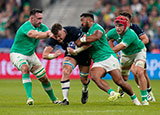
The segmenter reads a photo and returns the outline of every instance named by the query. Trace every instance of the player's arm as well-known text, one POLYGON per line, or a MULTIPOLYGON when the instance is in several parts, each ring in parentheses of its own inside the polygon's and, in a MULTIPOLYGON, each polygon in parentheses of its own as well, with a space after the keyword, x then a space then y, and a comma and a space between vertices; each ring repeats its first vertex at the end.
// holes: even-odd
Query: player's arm
POLYGON ((52 53, 53 49, 51 46, 46 46, 44 50, 42 55, 43 59, 47 59, 50 60, 56 58, 60 55, 63 53, 59 50, 55 51, 57 52, 52 53))
MULTIPOLYGON (((114 41, 114 39, 110 39, 110 40, 107 38, 109 44, 112 49, 115 45, 114 44, 115 39, 114 41)), ((118 60, 120 57, 118 53, 119 52, 116 53, 118 60)))
POLYGON ((110 39, 107 39, 110 46, 112 49, 114 46, 114 39, 108 40, 110 39))
POLYGON ((49 30, 45 32, 39 32, 36 30, 30 30, 27 34, 28 37, 38 39, 44 39, 52 36, 53 35, 50 30, 49 30))
POLYGON ((74 49, 70 47, 67 48, 68 53, 70 53, 72 55, 76 55, 81 52, 89 48, 90 46, 91 48, 91 44, 86 44, 82 45, 82 46, 75 49, 74 49))
POLYGON ((75 41, 77 42, 75 42, 77 46, 79 46, 83 43, 90 43, 98 40, 102 37, 103 33, 102 31, 98 30, 96 30, 92 35, 88 36, 89 37, 84 36, 81 38, 77 40, 75 41))
POLYGON ((81 38, 80 39, 81 43, 82 42, 90 43, 98 40, 102 37, 103 33, 102 31, 98 30, 96 30, 93 34, 87 37, 81 38), (84 39, 85 39, 85 40, 84 41, 84 39))
POLYGON ((119 44, 112 48, 112 50, 116 53, 117 53, 121 50, 125 49, 127 46, 123 43, 119 43, 119 44))
POLYGON ((139 36, 140 40, 145 44, 148 44, 149 43, 149 39, 147 35, 146 34, 142 34, 144 35, 139 36))

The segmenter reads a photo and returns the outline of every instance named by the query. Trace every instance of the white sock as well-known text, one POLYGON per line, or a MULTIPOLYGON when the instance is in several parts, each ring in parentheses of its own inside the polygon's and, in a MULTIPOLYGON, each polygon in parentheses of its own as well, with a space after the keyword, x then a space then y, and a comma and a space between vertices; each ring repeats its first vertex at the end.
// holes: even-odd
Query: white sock
POLYGON ((67 100, 68 102, 68 96, 70 85, 70 80, 65 80, 67 81, 61 81, 61 85, 62 89, 63 98, 67 100))

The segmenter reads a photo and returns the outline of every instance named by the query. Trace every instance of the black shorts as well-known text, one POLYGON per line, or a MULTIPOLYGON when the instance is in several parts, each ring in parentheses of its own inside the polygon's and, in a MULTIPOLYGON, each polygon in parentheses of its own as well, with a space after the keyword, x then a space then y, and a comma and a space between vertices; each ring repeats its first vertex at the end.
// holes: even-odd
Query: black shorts
POLYGON ((68 52, 65 53, 65 57, 68 56, 74 58, 77 62, 78 65, 89 66, 91 65, 91 57, 89 55, 88 50, 86 50, 82 52, 75 56, 68 54, 68 52))

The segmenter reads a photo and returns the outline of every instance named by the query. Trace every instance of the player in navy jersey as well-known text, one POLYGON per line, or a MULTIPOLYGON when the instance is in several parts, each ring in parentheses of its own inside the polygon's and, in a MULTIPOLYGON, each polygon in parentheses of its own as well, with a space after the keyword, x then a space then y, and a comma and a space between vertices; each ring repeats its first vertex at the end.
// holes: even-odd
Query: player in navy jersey
POLYGON ((88 97, 88 86, 90 82, 90 81, 88 78, 90 65, 91 63, 91 59, 89 55, 87 50, 86 50, 82 52, 77 55, 72 55, 67 52, 67 47, 77 48, 75 47, 77 47, 74 42, 75 41, 80 38, 84 36, 83 32, 81 32, 78 28, 71 26, 62 27, 62 25, 58 23, 57 23, 52 26, 51 31, 53 34, 53 38, 50 38, 48 42, 48 46, 46 46, 43 52, 43 58, 46 59, 53 59, 61 55, 61 51, 59 50, 58 50, 53 53, 54 47, 55 45, 59 45, 62 46, 63 50, 65 50, 65 56, 63 60, 63 69, 62 74, 61 83, 63 98, 64 98, 62 102, 60 103, 63 105, 69 105, 68 95, 70 86, 70 81, 69 77, 72 71, 77 65, 79 66, 80 74, 80 79, 83 85, 82 92, 82 96, 81 101, 84 105, 87 101, 88 97))
MULTIPOLYGON (((128 22, 128 27, 129 27, 134 30, 137 35, 142 42, 146 45, 149 41, 149 39, 142 28, 141 28, 136 24, 131 23, 131 19, 132 17, 130 13, 123 11, 125 12, 120 12, 120 15, 125 16, 127 18, 128 22)), ((152 102, 156 101, 151 89, 150 80, 147 73, 147 68, 145 63, 145 67, 144 74, 147 81, 147 85, 148 99, 150 101, 154 101, 152 102)), ((135 71, 134 67, 135 67, 134 63, 131 68, 131 72, 132 72, 135 78, 135 80, 137 84, 138 85, 139 85, 138 82, 135 71)), ((128 78, 124 78, 124 80, 128 80, 128 78)), ((122 93, 123 95, 123 92, 122 93)))

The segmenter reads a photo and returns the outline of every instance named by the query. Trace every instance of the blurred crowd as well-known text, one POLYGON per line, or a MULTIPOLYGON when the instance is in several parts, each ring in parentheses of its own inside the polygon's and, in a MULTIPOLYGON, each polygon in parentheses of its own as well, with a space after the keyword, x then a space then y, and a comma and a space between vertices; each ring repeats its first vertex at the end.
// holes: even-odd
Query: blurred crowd
POLYGON ((120 11, 127 11, 131 13, 132 13, 132 23, 138 24, 145 32, 148 36, 150 40, 149 44, 146 45, 148 52, 159 53, 160 53, 160 0, 97 0, 97 1, 94 5, 93 10, 89 11, 93 13, 94 13, 96 17, 96 21, 101 25, 103 26, 107 34, 107 31, 114 27, 114 20, 116 16, 118 16, 120 11))
POLYGON ((0 39, 6 38, 11 39, 13 39, 17 30, 21 24, 23 24, 27 19, 28 21, 30 10, 30 0, 0 0, 0 39))
MULTIPOLYGON (((148 36, 150 41, 149 44, 146 45, 147 49, 148 52, 159 53, 160 53, 160 0, 97 0, 93 7, 93 8, 90 12, 94 13, 96 20, 99 24, 103 26, 107 34, 107 31, 114 27, 114 20, 116 16, 118 16, 120 11, 127 11, 131 13, 132 13, 132 23, 135 23, 139 25, 145 32, 148 36)), ((14 39, 15 34, 17 30, 29 17, 30 9, 31 9, 30 4, 31 0, 0 0, 0 39, 14 39)), ((44 47, 44 42, 43 42, 38 46, 40 47, 44 47)), ((53 3, 57 0, 50 0, 50 3, 53 3)))

